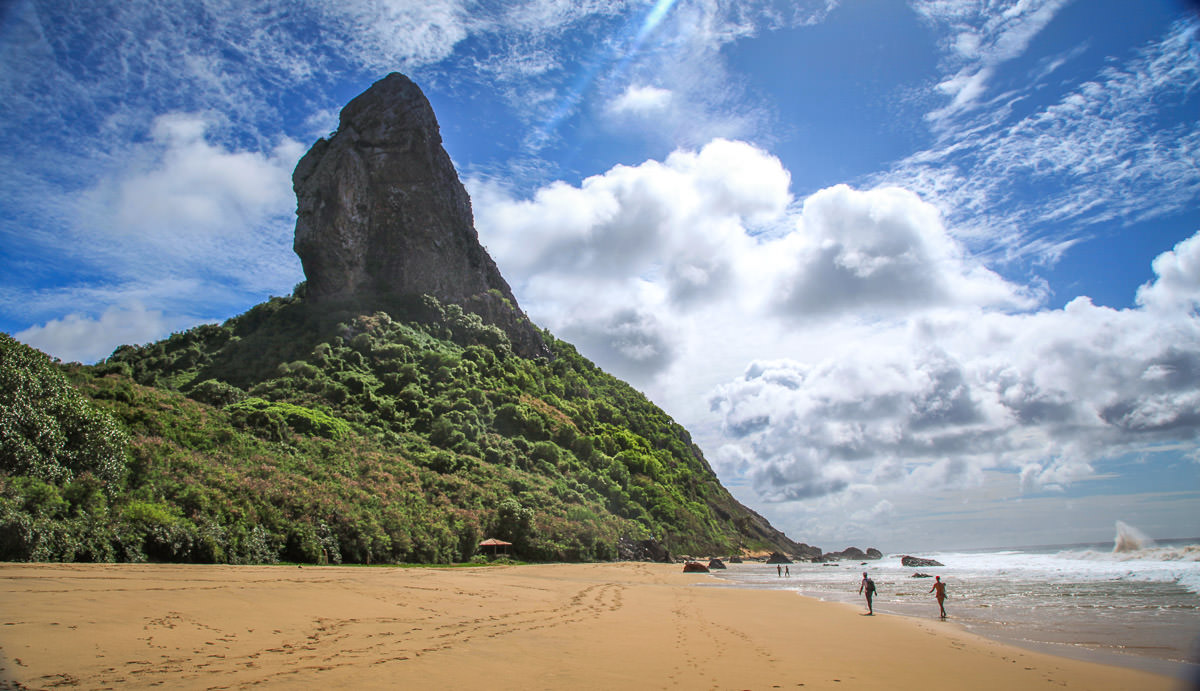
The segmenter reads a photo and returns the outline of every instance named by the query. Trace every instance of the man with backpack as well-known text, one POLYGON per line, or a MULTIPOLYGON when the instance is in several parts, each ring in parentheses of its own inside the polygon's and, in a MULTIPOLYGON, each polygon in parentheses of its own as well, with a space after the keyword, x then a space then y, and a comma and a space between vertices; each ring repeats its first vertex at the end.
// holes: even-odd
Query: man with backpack
POLYGON ((863 572, 863 578, 860 585, 859 593, 861 594, 865 593, 868 609, 868 615, 873 615, 873 597, 876 591, 876 587, 872 579, 869 578, 867 572, 863 572))

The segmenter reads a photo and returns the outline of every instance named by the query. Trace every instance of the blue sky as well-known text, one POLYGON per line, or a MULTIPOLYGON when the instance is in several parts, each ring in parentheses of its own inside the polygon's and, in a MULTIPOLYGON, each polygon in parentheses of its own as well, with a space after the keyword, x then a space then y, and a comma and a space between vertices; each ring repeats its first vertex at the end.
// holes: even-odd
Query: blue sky
POLYGON ((225 320, 272 295, 288 294, 304 275, 291 249, 295 206, 290 171, 311 142, 335 129, 340 106, 390 71, 404 71, 422 87, 435 108, 447 148, 471 194, 480 236, 531 318, 643 391, 688 428, 727 487, 795 539, 836 549, 852 544, 900 550, 1103 540, 1119 519, 1157 537, 1200 536, 1200 45, 1196 6, 1181 0, 870 0, 719 0, 470 2, 466 0, 311 0, 252 5, 218 0, 14 1, 0 8, 0 328, 63 360, 97 361, 122 343, 145 343, 200 323, 225 320))

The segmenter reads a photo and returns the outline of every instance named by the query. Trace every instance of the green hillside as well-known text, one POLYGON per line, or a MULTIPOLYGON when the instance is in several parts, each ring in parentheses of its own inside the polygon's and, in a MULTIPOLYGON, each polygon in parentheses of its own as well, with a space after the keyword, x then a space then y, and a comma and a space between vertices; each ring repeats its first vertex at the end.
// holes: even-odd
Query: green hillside
POLYGON ((735 500, 721 486, 685 430, 631 387, 596 368, 569 345, 544 334, 551 358, 526 359, 513 354, 506 333, 455 305, 442 306, 430 297, 370 306, 307 302, 302 283, 294 297, 272 299, 223 324, 201 326, 147 346, 123 346, 98 366, 60 365, 6 336, 0 336, 0 560, 397 563, 470 561, 485 536, 512 541, 517 557, 529 560, 604 560, 637 556, 637 548, 660 544, 674 554, 731 554, 743 549, 792 551, 797 546, 735 500))

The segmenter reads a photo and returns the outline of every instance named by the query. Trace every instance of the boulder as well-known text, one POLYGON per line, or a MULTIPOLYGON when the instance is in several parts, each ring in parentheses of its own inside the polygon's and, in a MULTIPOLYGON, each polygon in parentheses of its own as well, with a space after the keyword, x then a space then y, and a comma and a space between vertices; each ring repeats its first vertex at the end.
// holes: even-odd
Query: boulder
POLYGON ((933 559, 920 558, 907 555, 903 555, 901 558, 901 565, 908 567, 920 567, 945 566, 933 559))
POLYGON ((727 567, 725 563, 721 559, 717 558, 711 558, 708 564, 708 569, 726 569, 727 567))
POLYGON ((766 564, 792 564, 794 562, 781 552, 773 552, 766 560, 766 564))
POLYGON ((821 555, 820 560, 825 562, 829 561, 846 560, 861 560, 866 556, 863 551, 855 547, 849 547, 840 552, 832 552, 821 555))
POLYGON ((636 541, 629 538, 621 537, 617 544, 618 556, 621 561, 640 561, 666 563, 672 561, 669 551, 658 540, 650 539, 636 541))
POLYGON ((709 573, 709 568, 700 562, 690 561, 685 563, 683 568, 683 572, 688 573, 709 573))
POLYGON ((859 548, 851 546, 840 552, 832 552, 819 555, 814 561, 820 561, 824 562, 842 560, 854 560, 856 561, 881 559, 883 555, 877 548, 868 548, 865 552, 859 548))
POLYGON ((932 578, 932 575, 919 572, 914 572, 909 578, 932 578))

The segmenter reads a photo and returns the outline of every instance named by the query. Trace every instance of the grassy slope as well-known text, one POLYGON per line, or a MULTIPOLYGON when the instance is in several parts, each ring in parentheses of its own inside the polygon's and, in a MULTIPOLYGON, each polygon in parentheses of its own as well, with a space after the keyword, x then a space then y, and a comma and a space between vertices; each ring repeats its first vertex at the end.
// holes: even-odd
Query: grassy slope
POLYGON ((73 384, 128 431, 127 470, 117 481, 77 472, 66 478, 8 472, 0 477, 0 530, 11 537, 0 541, 0 559, 155 559, 185 561, 444 562, 470 559, 483 536, 514 541, 518 555, 534 560, 616 559, 618 540, 661 539, 672 552, 709 554, 791 547, 791 543, 728 496, 684 430, 632 388, 597 369, 570 346, 547 336, 553 360, 530 360, 512 355, 504 334, 455 306, 444 308, 428 298, 369 313, 353 304, 315 306, 295 298, 275 298, 220 326, 203 326, 145 347, 123 347, 99 367, 67 366, 73 384))

